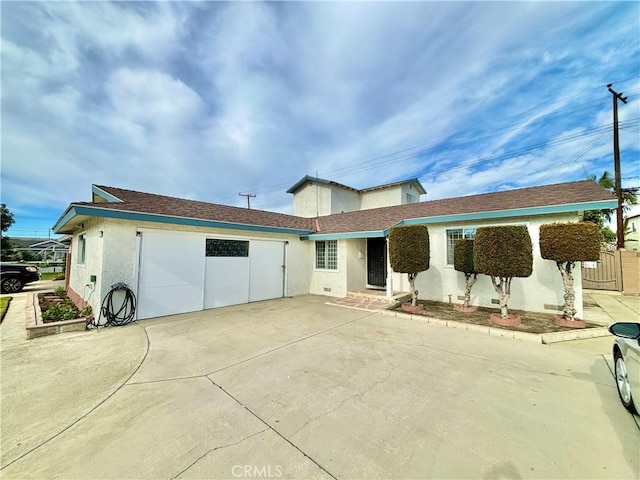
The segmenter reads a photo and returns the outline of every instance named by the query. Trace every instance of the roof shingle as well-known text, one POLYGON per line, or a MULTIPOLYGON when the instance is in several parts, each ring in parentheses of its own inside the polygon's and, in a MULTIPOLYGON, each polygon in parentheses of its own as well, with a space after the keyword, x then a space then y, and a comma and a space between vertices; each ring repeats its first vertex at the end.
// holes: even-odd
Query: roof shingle
POLYGON ((234 223, 248 225, 255 225, 311 231, 315 230, 312 219, 268 211, 236 207, 185 199, 178 198, 123 189, 113 187, 96 185, 96 187, 122 200, 122 202, 106 203, 77 203, 77 205, 89 205, 118 210, 190 218, 234 223))
POLYGON ((314 219, 261 210, 249 209, 171 197, 105 186, 95 186, 99 189, 121 200, 121 202, 80 202, 71 204, 128 212, 224 222, 245 225, 271 227, 325 234, 360 232, 381 232, 403 220, 466 214, 515 210, 528 208, 575 205, 575 211, 586 210, 581 204, 616 200, 611 193, 590 180, 581 181, 451 198, 330 215, 314 219))

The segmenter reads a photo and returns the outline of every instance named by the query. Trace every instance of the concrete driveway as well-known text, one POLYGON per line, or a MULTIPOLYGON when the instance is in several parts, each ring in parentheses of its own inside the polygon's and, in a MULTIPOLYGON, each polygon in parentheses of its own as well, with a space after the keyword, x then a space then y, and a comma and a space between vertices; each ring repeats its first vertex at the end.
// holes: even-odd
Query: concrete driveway
POLYGON ((123 327, 23 341, 14 333, 19 327, 20 299, 13 304, 2 328, 2 478, 638 478, 640 474, 640 431, 634 420, 620 405, 611 373, 603 355, 609 353, 610 338, 551 346, 537 345, 409 320, 324 305, 324 297, 304 296, 150 320, 123 327))

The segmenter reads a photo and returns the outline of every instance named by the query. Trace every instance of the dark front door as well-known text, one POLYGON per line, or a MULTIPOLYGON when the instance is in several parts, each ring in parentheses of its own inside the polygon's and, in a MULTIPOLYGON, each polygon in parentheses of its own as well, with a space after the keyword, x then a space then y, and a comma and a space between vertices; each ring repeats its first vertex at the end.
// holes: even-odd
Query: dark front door
POLYGON ((386 249, 386 242, 385 238, 369 238, 367 241, 367 283, 372 286, 386 287, 387 272, 386 249))

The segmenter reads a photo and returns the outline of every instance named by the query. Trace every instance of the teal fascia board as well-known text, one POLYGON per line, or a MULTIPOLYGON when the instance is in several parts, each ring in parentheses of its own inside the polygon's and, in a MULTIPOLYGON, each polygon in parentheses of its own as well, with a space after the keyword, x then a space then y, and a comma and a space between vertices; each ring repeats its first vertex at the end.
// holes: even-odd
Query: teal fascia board
POLYGON ((105 191, 94 185, 92 185, 92 193, 97 195, 104 199, 108 202, 113 203, 122 203, 122 200, 115 196, 105 191))
POLYGON ((313 234, 301 237, 301 240, 310 240, 314 241, 325 240, 351 239, 370 238, 378 238, 386 236, 385 231, 367 231, 365 232, 355 232, 339 233, 317 234, 313 234))
POLYGON ((60 229, 72 218, 76 216, 87 216, 125 220, 152 222, 176 225, 192 226, 210 228, 217 228, 250 231, 287 234, 298 235, 307 235, 313 232, 308 230, 290 229, 286 228, 244 224, 211 220, 153 214, 110 209, 88 206, 71 206, 54 227, 54 233, 60 229))
POLYGON ((397 225, 428 224, 483 220, 488 219, 519 217, 524 216, 543 215, 574 212, 590 210, 611 209, 617 207, 617 199, 604 201, 539 207, 532 207, 528 208, 471 213, 407 219, 400 221, 397 225))
POLYGON ((53 232, 57 234, 61 228, 73 218, 77 215, 75 211, 75 207, 71 206, 70 205, 57 221, 52 228, 53 232))

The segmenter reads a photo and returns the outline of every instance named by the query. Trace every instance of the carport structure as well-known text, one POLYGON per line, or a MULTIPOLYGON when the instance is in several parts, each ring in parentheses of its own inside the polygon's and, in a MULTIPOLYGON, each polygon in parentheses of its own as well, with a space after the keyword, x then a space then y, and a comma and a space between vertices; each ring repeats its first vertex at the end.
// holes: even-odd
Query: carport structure
POLYGON ((531 344, 400 318, 326 306, 322 297, 305 296, 293 299, 282 299, 149 320, 123 327, 10 344, 3 343, 2 476, 12 478, 288 478, 638 478, 640 435, 634 420, 619 404, 612 375, 602 354, 591 351, 531 344), (39 391, 48 391, 38 403, 28 401, 39 391), (101 361, 91 362, 65 361, 90 356, 101 361), (50 352, 59 352, 54 362, 50 352))

